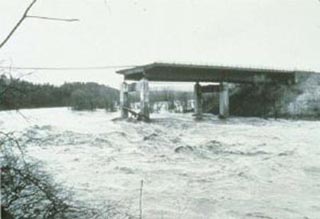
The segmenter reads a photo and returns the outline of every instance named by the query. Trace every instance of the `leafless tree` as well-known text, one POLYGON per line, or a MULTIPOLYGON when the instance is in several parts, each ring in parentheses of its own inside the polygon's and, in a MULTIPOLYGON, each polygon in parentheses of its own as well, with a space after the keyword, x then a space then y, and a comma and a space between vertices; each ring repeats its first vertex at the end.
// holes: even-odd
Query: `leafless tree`
POLYGON ((23 23, 27 18, 40 19, 51 20, 55 21, 59 21, 70 22, 79 21, 79 19, 71 19, 57 18, 42 16, 33 15, 29 15, 29 13, 30 11, 37 2, 39 0, 32 0, 28 6, 25 10, 21 17, 8 34, 3 40, 0 44, 0 49, 5 45, 17 30, 23 23))

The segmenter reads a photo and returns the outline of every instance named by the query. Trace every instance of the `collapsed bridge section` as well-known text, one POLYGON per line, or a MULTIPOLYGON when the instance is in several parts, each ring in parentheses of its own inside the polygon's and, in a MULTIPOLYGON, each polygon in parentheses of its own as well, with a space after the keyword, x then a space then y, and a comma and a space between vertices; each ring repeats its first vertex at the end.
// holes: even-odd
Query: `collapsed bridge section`
POLYGON ((127 119, 129 106, 128 97, 128 93, 131 92, 140 91, 140 115, 146 119, 150 118, 149 111, 149 81, 162 82, 195 82, 194 90, 195 106, 195 114, 197 118, 201 118, 202 112, 202 93, 209 92, 219 92, 219 113, 221 118, 227 118, 229 115, 229 100, 228 83, 241 83, 262 84, 266 83, 283 84, 291 85, 297 82, 297 75, 300 71, 279 70, 273 69, 251 68, 223 66, 201 65, 162 63, 153 63, 150 64, 117 71, 117 73, 124 76, 124 81, 121 87, 120 101, 122 112, 122 117, 127 119), (211 85, 201 86, 199 82, 214 83, 211 85), (139 81, 138 87, 136 83, 132 84, 129 84, 125 81, 139 81))

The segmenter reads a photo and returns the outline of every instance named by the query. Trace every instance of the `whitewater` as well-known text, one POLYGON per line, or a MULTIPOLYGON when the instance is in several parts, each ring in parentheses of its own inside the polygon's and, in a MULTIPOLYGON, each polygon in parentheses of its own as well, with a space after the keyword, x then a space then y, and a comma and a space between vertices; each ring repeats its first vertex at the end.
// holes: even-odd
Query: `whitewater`
POLYGON ((91 112, 77 112, 64 108, 42 108, 0 112, 0 131, 11 131, 37 140, 30 143, 27 148, 27 154, 43 162, 45 170, 52 175, 56 181, 74 192, 76 199, 93 204, 98 207, 107 202, 115 202, 132 214, 138 215, 139 203, 140 181, 144 181, 142 201, 143 218, 262 218, 266 219, 301 218, 320 218, 320 121, 302 121, 231 117, 227 120, 219 120, 216 116, 208 115, 201 121, 195 121, 191 114, 177 114, 164 112, 151 115, 152 119, 151 123, 114 120, 120 113, 109 113, 102 110, 91 112))

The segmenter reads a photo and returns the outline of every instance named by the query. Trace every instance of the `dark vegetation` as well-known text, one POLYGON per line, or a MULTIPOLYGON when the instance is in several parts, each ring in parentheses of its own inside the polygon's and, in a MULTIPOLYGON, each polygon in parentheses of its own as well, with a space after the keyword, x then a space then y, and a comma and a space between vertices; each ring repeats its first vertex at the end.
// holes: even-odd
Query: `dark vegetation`
POLYGON ((92 207, 91 203, 84 203, 75 200, 72 193, 66 190, 60 185, 54 182, 51 176, 42 170, 42 164, 36 160, 29 157, 25 154, 25 147, 34 141, 41 141, 41 139, 31 139, 27 136, 22 136, 18 137, 11 133, 4 133, 0 131, 0 141, 1 151, 0 155, 1 167, 1 218, 6 219, 27 219, 31 218, 36 219, 40 218, 49 219, 62 219, 77 218, 81 219, 94 218, 98 219, 107 218, 133 218, 124 212, 120 212, 121 207, 115 203, 105 204, 103 208, 98 208, 92 207))
POLYGON ((267 118, 276 118, 299 119, 320 119, 320 113, 319 89, 320 81, 320 76, 316 74, 310 74, 300 74, 298 77, 298 83, 290 85, 272 84, 258 84, 260 85, 249 84, 237 85, 230 95, 230 115, 243 116, 249 117, 252 116, 267 118))
POLYGON ((249 117, 250 116, 261 117, 265 118, 270 117, 278 118, 281 113, 281 106, 279 102, 286 88, 284 86, 275 84, 267 84, 263 85, 259 84, 260 85, 239 85, 230 97, 230 114, 232 115, 249 117))
POLYGON ((99 108, 103 108, 109 111, 114 111, 119 99, 119 91, 113 88, 95 83, 82 83, 78 82, 72 83, 66 83, 60 86, 55 86, 48 84, 37 84, 17 79, 10 78, 4 75, 0 76, 0 110, 46 107, 54 107, 69 106, 76 110, 93 110, 99 108))

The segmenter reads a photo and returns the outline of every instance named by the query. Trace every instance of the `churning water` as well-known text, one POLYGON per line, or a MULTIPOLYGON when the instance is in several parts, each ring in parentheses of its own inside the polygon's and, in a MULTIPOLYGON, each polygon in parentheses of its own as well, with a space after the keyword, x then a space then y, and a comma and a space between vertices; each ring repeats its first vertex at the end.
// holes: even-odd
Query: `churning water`
POLYGON ((199 122, 193 120, 191 114, 173 114, 165 113, 152 115, 153 121, 149 124, 138 122, 112 121, 118 114, 101 111, 91 112, 74 112, 65 108, 21 110, 22 115, 14 111, 0 112, 0 130, 19 132, 34 139, 28 147, 28 154, 44 162, 46 170, 54 176, 56 180, 74 192, 79 200, 93 203, 97 206, 106 201, 114 201, 135 214, 138 214, 140 181, 144 179, 143 196, 143 218, 150 218, 305 218, 320 218, 320 121, 310 121, 266 120, 255 118, 232 118, 222 122, 212 115, 199 122))

